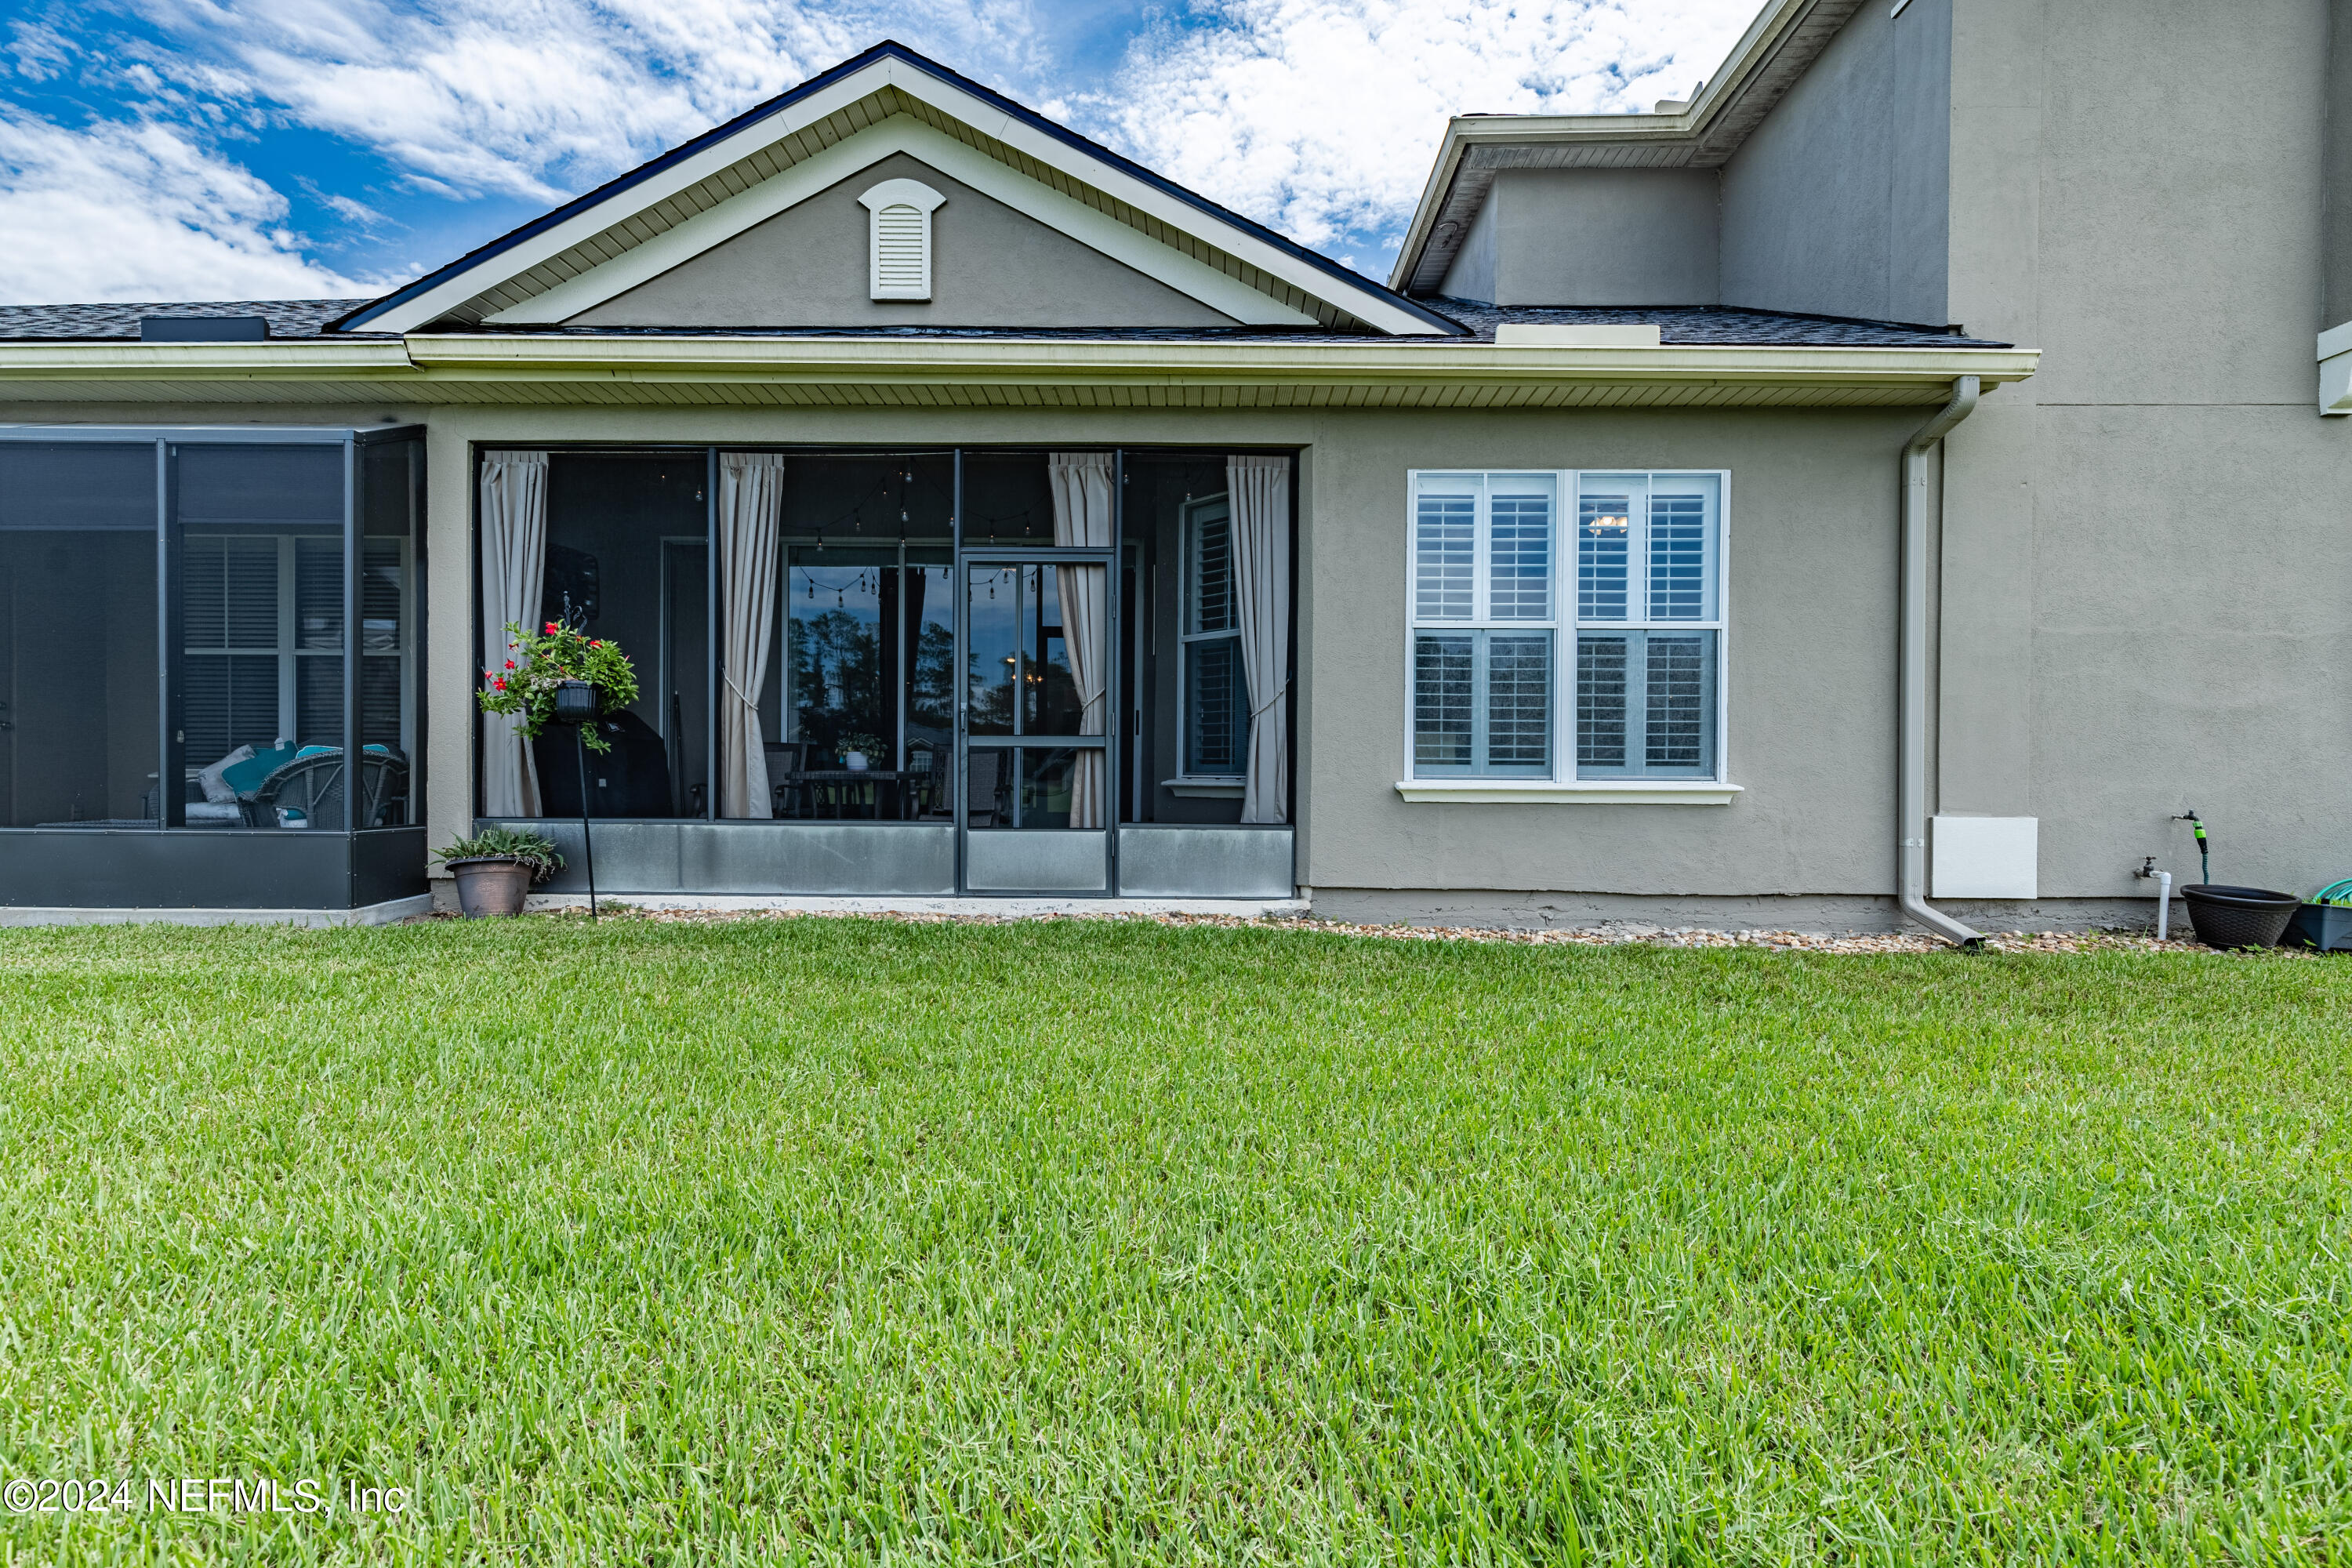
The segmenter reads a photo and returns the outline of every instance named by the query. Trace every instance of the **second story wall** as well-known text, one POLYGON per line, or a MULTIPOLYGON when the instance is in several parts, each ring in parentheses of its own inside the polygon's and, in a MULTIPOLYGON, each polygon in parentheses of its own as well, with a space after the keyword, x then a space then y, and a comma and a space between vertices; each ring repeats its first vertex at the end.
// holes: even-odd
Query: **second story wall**
POLYGON ((1699 305, 1719 303, 1717 175, 1713 169, 1507 169, 1499 172, 1441 289, 1446 295, 1501 305, 1537 306, 1699 305))
POLYGON ((1863 5, 1722 170, 1721 303, 1733 306, 1938 325, 1948 323, 1947 268, 1952 0, 1912 0, 1898 17, 1874 0, 1863 5))

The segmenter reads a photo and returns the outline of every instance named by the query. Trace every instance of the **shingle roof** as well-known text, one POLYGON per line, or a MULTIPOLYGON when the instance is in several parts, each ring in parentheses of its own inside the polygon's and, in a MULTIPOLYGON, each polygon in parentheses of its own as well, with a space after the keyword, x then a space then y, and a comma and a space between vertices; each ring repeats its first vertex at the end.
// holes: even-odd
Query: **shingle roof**
POLYGON ((0 341, 136 341, 140 335, 140 320, 147 316, 219 318, 260 315, 267 319, 269 336, 275 339, 317 338, 324 325, 368 302, 361 300, 293 300, 97 303, 93 304, 0 305, 0 341))
MULTIPOLYGON (((1666 346, 1944 347, 2000 348, 2012 345, 1909 325, 1715 307, 1503 308, 1440 297, 1424 302, 1469 329, 1473 342, 1493 342, 1500 324, 1584 325, 1657 323, 1666 346)), ((322 332, 321 328, 365 301, 318 300, 0 306, 0 341, 136 341, 142 316, 264 316, 273 340, 383 338, 393 334, 322 332)), ((1388 346, 1459 346, 1466 340, 1455 337, 1404 338, 1260 328, 1098 328, 1068 330, 948 328, 856 329, 835 327, 701 329, 536 327, 512 330, 476 329, 495 335, 651 337, 688 336, 866 337, 987 340, 1286 342, 1381 342, 1388 346)))
POLYGON ((1494 342, 1497 324, 1564 325, 1658 324, 1663 345, 2004 348, 2015 345, 1916 325, 1719 307, 1500 307, 1441 297, 1423 301, 1468 327, 1479 342, 1494 342))

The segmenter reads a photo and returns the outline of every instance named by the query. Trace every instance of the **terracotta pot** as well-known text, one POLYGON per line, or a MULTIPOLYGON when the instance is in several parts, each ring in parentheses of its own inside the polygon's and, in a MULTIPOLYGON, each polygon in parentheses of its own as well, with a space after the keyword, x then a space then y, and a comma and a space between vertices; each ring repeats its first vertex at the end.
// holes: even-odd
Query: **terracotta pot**
POLYGON ((532 878, 530 868, 511 858, 488 858, 454 860, 447 864, 456 880, 461 910, 467 918, 520 915, 532 878))

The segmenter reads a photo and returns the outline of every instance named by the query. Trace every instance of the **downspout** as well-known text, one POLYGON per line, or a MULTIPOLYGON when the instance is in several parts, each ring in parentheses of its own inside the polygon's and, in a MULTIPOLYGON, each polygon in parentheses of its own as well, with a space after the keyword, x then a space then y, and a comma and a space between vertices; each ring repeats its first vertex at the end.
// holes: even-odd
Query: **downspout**
POLYGON ((1951 400, 1912 437, 1902 451, 1898 801, 1899 898, 1903 911, 1938 935, 1963 948, 1981 947, 1985 937, 1927 904, 1926 899, 1927 669, 1927 608, 1928 581, 1926 520, 1928 497, 1927 454, 1972 412, 1980 395, 1979 377, 1966 374, 1954 381, 1951 400))

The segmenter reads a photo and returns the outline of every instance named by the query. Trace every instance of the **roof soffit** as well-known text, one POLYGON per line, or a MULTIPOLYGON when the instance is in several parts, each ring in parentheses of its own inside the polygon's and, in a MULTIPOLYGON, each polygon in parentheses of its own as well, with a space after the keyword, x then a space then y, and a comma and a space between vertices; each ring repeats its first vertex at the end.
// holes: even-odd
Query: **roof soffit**
POLYGON ((1326 261, 1303 259, 1283 242, 1237 219, 1222 219, 1129 173, 1108 154, 1088 153, 914 62, 891 46, 860 68, 811 84, 741 126, 665 166, 662 159, 536 232, 526 229, 352 319, 360 330, 409 331, 444 321, 470 326, 527 310, 528 302, 615 261, 837 147, 893 121, 926 127, 1078 206, 1274 302, 1273 319, 1311 321, 1329 328, 1419 334, 1453 331, 1368 279, 1357 288, 1326 261))
POLYGON ((1695 101, 1675 114, 1558 116, 1503 115, 1458 117, 1452 121, 1407 233, 1390 285, 1411 296, 1436 291, 1500 171, 1510 169, 1606 168, 1716 168, 1728 161, 1860 7, 1861 0, 1778 0, 1765 7, 1695 101))

